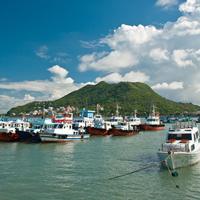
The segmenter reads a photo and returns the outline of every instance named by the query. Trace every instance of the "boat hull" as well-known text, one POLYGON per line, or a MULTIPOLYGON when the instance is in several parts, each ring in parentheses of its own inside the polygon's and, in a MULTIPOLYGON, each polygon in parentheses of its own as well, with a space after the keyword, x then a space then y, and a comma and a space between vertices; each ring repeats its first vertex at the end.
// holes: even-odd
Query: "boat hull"
POLYGON ((103 136, 108 134, 108 130, 101 128, 87 127, 86 130, 86 132, 92 135, 102 135, 103 136))
POLYGON ((146 131, 153 130, 163 130, 165 125, 164 124, 156 125, 152 125, 142 124, 140 128, 140 130, 148 130, 146 131))
POLYGON ((80 140, 85 140, 90 138, 90 134, 84 134, 72 135, 62 134, 64 135, 55 134, 43 133, 39 133, 40 138, 42 143, 61 143, 73 141, 80 140))
POLYGON ((139 132, 138 128, 137 130, 125 130, 113 128, 113 129, 110 130, 110 135, 117 136, 129 136, 134 135, 139 133, 139 132))
MULTIPOLYGON (((160 151, 157 152, 157 153, 161 160, 166 160, 167 158, 167 165, 168 165, 170 169, 175 169, 192 165, 198 163, 200 160, 200 149, 197 150, 192 152, 173 152, 170 158, 168 152, 160 151)), ((163 164, 165 165, 164 161, 163 164)))
POLYGON ((18 135, 12 132, 0 132, 0 141, 18 141, 19 139, 18 135))
POLYGON ((16 134, 18 135, 20 143, 21 142, 41 142, 40 137, 38 133, 34 133, 34 134, 27 131, 18 131, 17 129, 16 134))

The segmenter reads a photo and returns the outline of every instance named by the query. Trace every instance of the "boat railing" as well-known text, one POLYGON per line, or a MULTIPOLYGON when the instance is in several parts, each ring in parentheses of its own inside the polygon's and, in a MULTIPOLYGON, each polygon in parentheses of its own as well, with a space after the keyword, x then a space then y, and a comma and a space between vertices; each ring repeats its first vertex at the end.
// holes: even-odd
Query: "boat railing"
POLYGON ((186 128, 190 128, 197 127, 196 122, 197 121, 192 121, 190 122, 178 122, 173 125, 172 124, 172 129, 177 129, 186 128))
POLYGON ((163 143, 161 144, 162 148, 162 151, 167 152, 171 151, 176 152, 188 152, 190 151, 189 144, 190 143, 184 143, 178 142, 180 143, 163 143))

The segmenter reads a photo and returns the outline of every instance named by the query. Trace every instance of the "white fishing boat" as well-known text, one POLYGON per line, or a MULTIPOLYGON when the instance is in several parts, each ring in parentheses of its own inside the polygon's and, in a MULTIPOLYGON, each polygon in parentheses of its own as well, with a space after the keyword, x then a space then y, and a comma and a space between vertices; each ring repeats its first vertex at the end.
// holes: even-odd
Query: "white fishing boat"
POLYGON ((177 122, 176 124, 171 127, 168 131, 165 143, 162 144, 162 148, 157 152, 161 160, 166 160, 166 162, 162 162, 166 165, 166 163, 172 169, 174 169, 191 165, 196 163, 200 161, 200 151, 199 134, 198 125, 197 127, 196 122, 189 122, 185 123, 181 122, 177 122))
POLYGON ((90 135, 85 132, 84 133, 79 131, 72 128, 72 124, 70 123, 56 123, 52 129, 48 129, 43 132, 45 133, 39 133, 41 141, 44 143, 51 142, 65 142, 79 140, 89 139, 90 135))
POLYGON ((141 119, 136 116, 137 110, 135 110, 134 113, 134 117, 130 117, 129 120, 130 124, 134 126, 138 126, 141 125, 141 119))
POLYGON ((118 106, 118 103, 117 106, 116 115, 111 117, 109 120, 111 123, 111 124, 115 126, 116 125, 118 125, 118 123, 123 121, 123 117, 121 116, 119 116, 119 111, 117 110, 121 107, 118 106))
POLYGON ((141 124, 141 130, 155 130, 153 131, 158 130, 163 130, 165 125, 161 122, 160 117, 158 112, 155 112, 155 107, 153 104, 153 110, 152 112, 147 119, 147 122, 141 124))

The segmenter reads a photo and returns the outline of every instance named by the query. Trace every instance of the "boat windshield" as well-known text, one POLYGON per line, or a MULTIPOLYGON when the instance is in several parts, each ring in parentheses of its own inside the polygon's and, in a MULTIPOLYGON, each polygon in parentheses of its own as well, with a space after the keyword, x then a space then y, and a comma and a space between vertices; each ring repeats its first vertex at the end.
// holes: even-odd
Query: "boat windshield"
POLYGON ((169 134, 168 136, 168 140, 171 139, 180 140, 185 139, 192 140, 192 135, 190 134, 169 134))

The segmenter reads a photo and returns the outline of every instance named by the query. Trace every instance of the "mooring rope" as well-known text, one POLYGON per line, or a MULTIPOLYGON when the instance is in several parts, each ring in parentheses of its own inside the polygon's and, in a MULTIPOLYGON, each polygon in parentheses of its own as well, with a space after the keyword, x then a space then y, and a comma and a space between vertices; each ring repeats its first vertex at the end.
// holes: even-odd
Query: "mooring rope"
POLYGON ((165 159, 165 163, 170 174, 174 183, 176 186, 176 188, 180 188, 179 187, 176 183, 174 179, 171 171, 167 163, 167 159, 168 159, 173 156, 173 152, 170 152, 170 155, 165 159))
POLYGON ((152 165, 139 169, 132 172, 131 172, 124 174, 120 175, 110 178, 109 179, 109 180, 113 179, 124 176, 135 173, 140 171, 151 167, 159 164, 163 162, 165 162, 165 160, 161 161, 152 165))
POLYGON ((143 168, 136 170, 125 174, 119 175, 108 179, 110 180, 124 176, 138 172, 143 170, 157 165, 162 163, 163 161, 165 163, 167 167, 174 182, 177 188, 179 188, 179 187, 176 183, 173 177, 170 169, 169 168, 168 163, 167 165, 167 160, 173 155, 171 152, 170 154, 166 159, 156 163, 149 166, 147 166, 143 168))

